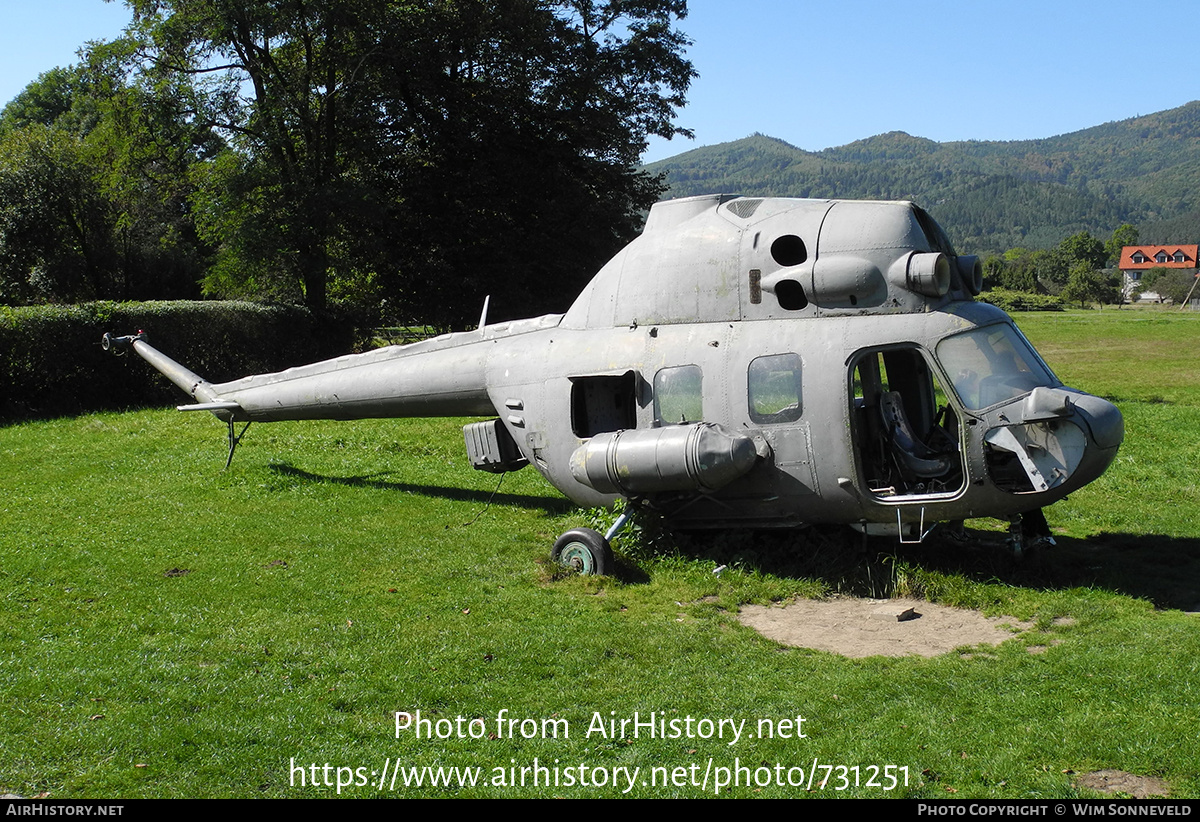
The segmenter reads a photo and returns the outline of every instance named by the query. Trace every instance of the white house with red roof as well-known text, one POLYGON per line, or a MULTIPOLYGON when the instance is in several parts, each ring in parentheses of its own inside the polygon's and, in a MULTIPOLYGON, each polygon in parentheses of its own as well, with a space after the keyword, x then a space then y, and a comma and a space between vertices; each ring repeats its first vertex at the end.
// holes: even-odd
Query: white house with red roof
MULTIPOLYGON (((1143 245, 1123 247, 1118 266, 1124 276, 1126 292, 1132 291, 1132 284, 1141 279, 1144 272, 1154 268, 1183 269, 1200 269, 1200 245, 1166 244, 1168 245, 1143 245)), ((1158 295, 1151 293, 1143 293, 1142 298, 1158 299, 1158 295)))

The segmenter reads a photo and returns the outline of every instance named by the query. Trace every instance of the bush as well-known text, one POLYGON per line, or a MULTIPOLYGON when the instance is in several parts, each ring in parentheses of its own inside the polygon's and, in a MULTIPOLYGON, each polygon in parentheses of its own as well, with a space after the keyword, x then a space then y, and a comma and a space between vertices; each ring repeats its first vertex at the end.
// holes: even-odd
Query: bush
POLYGON ((271 306, 242 302, 164 302, 130 303, 98 302, 69 306, 0 307, 0 418, 11 420, 151 405, 180 404, 188 398, 135 355, 119 358, 101 350, 100 341, 104 332, 122 335, 145 330, 151 345, 213 382, 223 382, 249 374, 273 371, 350 352, 353 330, 348 322, 317 316, 307 309, 291 306, 271 306))
POLYGON ((1060 311, 1064 310, 1061 297, 1022 291, 1016 291, 1000 288, 995 288, 980 295, 980 300, 991 304, 1007 312, 1022 311, 1060 311))

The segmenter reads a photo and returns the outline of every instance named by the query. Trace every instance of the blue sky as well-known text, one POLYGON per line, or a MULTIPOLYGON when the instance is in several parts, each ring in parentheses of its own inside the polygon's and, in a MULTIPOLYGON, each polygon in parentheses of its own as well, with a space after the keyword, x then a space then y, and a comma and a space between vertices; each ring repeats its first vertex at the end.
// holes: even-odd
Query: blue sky
MULTIPOLYGON (((653 161, 699 146, 734 140, 760 131, 812 151, 897 129, 935 140, 1007 140, 1045 137, 1182 105, 1200 97, 1197 80, 1200 56, 1190 47, 1200 23, 1200 4, 1193 0, 1146 0, 1140 3, 1069 0, 886 0, 693 0, 682 27, 695 42, 688 52, 699 73, 677 122, 695 132, 696 140, 653 141, 645 160, 653 161)), ((75 61, 75 51, 87 40, 115 37, 130 18, 124 5, 97 0, 0 0, 0 101, 7 102, 42 71, 75 61)))
POLYGON ((77 62, 76 52, 89 40, 107 40, 118 36, 131 19, 131 15, 122 2, 107 3, 102 0, 0 0, 0 106, 8 102, 41 73, 58 66, 65 66, 77 62))
POLYGON ((655 141, 646 159, 661 159, 691 147, 729 141, 758 131, 813 151, 896 130, 936 140, 1008 140, 1046 137, 1174 107, 1199 98, 1195 50, 1190 45, 1200 22, 1200 2, 1160 0, 1132 3, 1109 0, 990 0, 795 1, 777 0, 693 0, 683 26, 695 42, 689 52, 699 74, 678 124, 696 131, 695 143, 655 141))

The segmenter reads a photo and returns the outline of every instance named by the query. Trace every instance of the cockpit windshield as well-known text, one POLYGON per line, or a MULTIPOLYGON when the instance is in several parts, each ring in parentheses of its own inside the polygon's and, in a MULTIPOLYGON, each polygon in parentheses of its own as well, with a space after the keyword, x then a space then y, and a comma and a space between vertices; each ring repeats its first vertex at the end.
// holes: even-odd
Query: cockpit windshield
POLYGON ((1037 387, 1059 385, 1058 381, 1015 327, 1009 324, 998 324, 979 328, 944 339, 937 346, 937 356, 952 382, 955 392, 968 409, 978 410, 1022 396, 1037 387))

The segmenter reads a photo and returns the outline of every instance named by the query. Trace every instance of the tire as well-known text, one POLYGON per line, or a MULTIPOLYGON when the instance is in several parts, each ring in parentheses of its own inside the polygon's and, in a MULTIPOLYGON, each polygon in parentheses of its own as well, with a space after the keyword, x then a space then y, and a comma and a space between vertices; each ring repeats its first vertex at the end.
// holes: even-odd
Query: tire
POLYGON ((592 529, 580 528, 566 532, 557 540, 551 553, 552 561, 565 567, 572 569, 581 575, 611 575, 615 565, 611 547, 603 535, 592 529))

